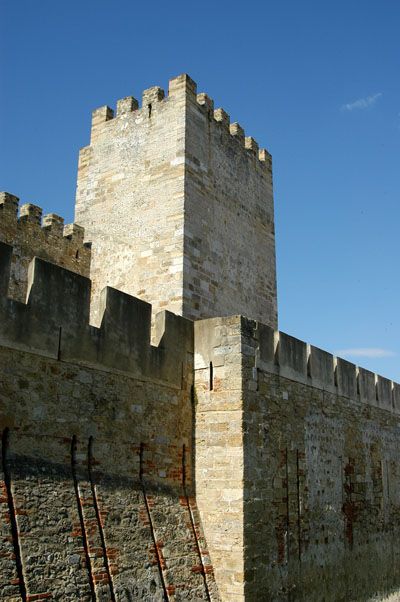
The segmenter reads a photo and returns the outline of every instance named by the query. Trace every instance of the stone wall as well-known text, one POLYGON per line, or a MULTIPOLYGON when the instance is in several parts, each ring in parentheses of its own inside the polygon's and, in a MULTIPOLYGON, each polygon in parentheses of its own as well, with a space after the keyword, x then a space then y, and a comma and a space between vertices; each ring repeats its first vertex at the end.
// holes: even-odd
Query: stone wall
POLYGON ((239 124, 229 125, 229 117, 221 108, 214 112, 210 99, 204 94, 196 95, 196 84, 186 74, 170 80, 168 96, 157 86, 144 91, 141 109, 133 96, 118 101, 116 114, 107 106, 93 112, 91 144, 80 151, 75 219, 85 228, 87 239, 92 242, 92 265, 93 295, 96 300, 102 287, 110 285, 152 303, 155 310, 168 309, 191 319, 236 313, 242 313, 262 319, 272 326, 276 326, 276 279, 271 157, 265 150, 259 151, 254 139, 245 137, 239 124))
POLYGON ((193 344, 192 322, 165 312, 156 319, 157 346, 150 345, 151 306, 113 289, 107 289, 102 298, 102 317, 100 329, 89 325, 90 280, 36 258, 29 269, 27 303, 5 298, 13 248, 0 243, 0 433, 2 440, 0 464, 0 597, 4 600, 84 600, 115 601, 219 600, 196 506, 193 487, 192 462, 193 405, 191 396, 193 344))
POLYGON ((195 83, 185 74, 170 81, 168 97, 158 86, 145 90, 141 109, 133 96, 118 100, 116 117, 108 106, 94 111, 90 144, 80 154, 76 215, 93 245, 93 257, 80 225, 63 226, 63 219, 31 204, 22 206, 18 217, 18 198, 3 192, 0 197, 0 598, 6 600, 178 601, 271 602, 375 602, 394 592, 400 597, 400 385, 272 329, 277 323, 274 228, 271 157, 204 94, 197 94, 195 83))
POLYGON ((195 437, 196 461, 196 498, 203 524, 206 540, 212 557, 215 574, 222 600, 232 602, 244 600, 245 561, 243 475, 244 468, 242 378, 242 336, 240 319, 233 317, 224 319, 218 318, 195 322, 195 392, 196 414, 195 437))
POLYGON ((183 314, 195 319, 240 314, 261 320, 272 327, 277 328, 277 303, 274 216, 272 181, 272 156, 264 149, 259 149, 256 141, 251 137, 245 137, 244 131, 238 123, 230 123, 229 115, 222 109, 214 109, 214 102, 206 94, 200 94, 196 97, 188 98, 186 122, 185 223, 185 253, 189 266, 184 284, 184 303, 183 314))
POLYGON ((154 87, 144 92, 142 108, 138 109, 138 102, 132 96, 118 101, 116 114, 107 106, 93 112, 91 144, 80 152, 75 220, 85 228, 87 239, 92 242, 92 260, 91 275, 94 299, 97 303, 100 291, 107 284, 152 303, 154 310, 166 309, 182 314, 183 254, 185 111, 187 80, 172 80, 167 99, 160 88, 154 87))
POLYGON ((13 246, 13 252, 10 278, 8 288, 8 295, 12 298, 19 301, 25 301, 27 290, 28 267, 33 257, 37 256, 88 278, 90 269, 90 245, 84 244, 84 232, 83 228, 75 224, 64 225, 64 219, 55 214, 49 214, 42 217, 42 208, 29 203, 22 205, 18 214, 18 198, 12 194, 0 192, 0 241, 13 246))
POLYGON ((400 386, 343 360, 256 322, 237 317, 195 323, 196 457, 197 500, 219 588, 224 600, 247 600, 338 602, 378 600, 393 591, 400 593, 399 546, 400 508, 400 386))

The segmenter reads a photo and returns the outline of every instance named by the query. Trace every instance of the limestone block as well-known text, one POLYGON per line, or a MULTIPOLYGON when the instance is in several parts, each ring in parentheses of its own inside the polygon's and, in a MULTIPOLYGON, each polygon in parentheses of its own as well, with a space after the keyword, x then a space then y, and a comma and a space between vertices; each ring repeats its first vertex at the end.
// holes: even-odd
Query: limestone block
POLYGON ((389 411, 393 411, 393 402, 392 385, 392 381, 388 379, 378 375, 377 380, 376 389, 377 387, 377 396, 379 407, 383 408, 389 411))
POLYGON ((333 355, 318 348, 311 345, 310 348, 309 367, 308 365, 309 372, 313 385, 329 390, 334 390, 334 368, 333 355))
POLYGON ((306 381, 307 377, 307 348, 306 343, 284 333, 280 332, 277 350, 277 358, 281 375, 289 378, 300 379, 306 381))
POLYGON ((339 395, 342 395, 353 399, 357 397, 356 366, 355 365, 341 358, 337 358, 336 375, 338 390, 339 395))
POLYGON ((376 375, 368 370, 359 367, 358 376, 358 383, 360 395, 360 400, 365 403, 373 405, 377 405, 376 392, 376 382, 375 384, 376 375))

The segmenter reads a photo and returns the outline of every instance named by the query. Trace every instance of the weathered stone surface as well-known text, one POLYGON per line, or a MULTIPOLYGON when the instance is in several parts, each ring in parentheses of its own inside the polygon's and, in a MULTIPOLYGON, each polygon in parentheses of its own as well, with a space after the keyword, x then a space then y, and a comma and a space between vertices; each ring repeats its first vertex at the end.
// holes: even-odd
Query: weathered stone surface
MULTIPOLYGON (((189 500, 194 494, 192 463, 193 406, 191 398, 193 345, 193 323, 166 311, 156 318, 155 329, 156 347, 150 344, 151 305, 109 288, 103 296, 103 317, 100 329, 89 325, 90 280, 35 257, 29 269, 27 304, 0 297, 0 432, 2 436, 0 519, 0 585, 6 596, 34 600, 143 600, 153 602, 167 600, 219 600, 199 517, 194 518, 189 500)), ((9 246, 1 245, 3 270, 8 273, 11 255, 9 246)))
MULTIPOLYGON (((99 329, 89 325, 91 281, 84 277, 34 257, 29 267, 28 295, 26 304, 0 296, 0 344, 13 348, 18 348, 57 359, 90 365, 157 380, 166 381, 178 388, 189 381, 186 371, 193 354, 193 322, 168 312, 162 312, 156 316, 154 334, 157 345, 150 345, 151 317, 151 305, 108 287, 101 293, 102 320, 99 329)), ((9 247, 3 244, 0 250, 8 260, 3 262, 6 270, 10 259, 9 247)))
POLYGON ((22 205, 18 218, 18 197, 5 192, 0 192, 0 241, 13 246, 11 269, 11 276, 8 286, 8 295, 12 298, 19 301, 25 301, 28 283, 28 267, 32 259, 36 256, 84 276, 89 276, 90 258, 90 246, 83 244, 84 230, 75 224, 69 224, 64 227, 64 219, 54 214, 50 214, 43 217, 41 208, 31 204, 22 205))
POLYGON ((309 375, 316 386, 320 385, 322 388, 326 388, 328 390, 332 390, 334 386, 334 379, 333 356, 330 354, 314 346, 310 346, 309 369, 309 375))
MULTIPOLYGON (((98 600, 164 600, 160 567, 172 600, 207 600, 207 584, 213 582, 212 570, 205 575, 197 541, 201 531, 201 524, 192 525, 182 482, 182 445, 186 450, 186 487, 192 492, 191 453, 192 411, 190 399, 190 381, 181 389, 141 380, 0 347, 0 362, 5 375, 0 384, 0 431, 8 428, 10 433, 7 458, 3 463, 9 469, 11 488, 8 492, 2 475, 3 495, 1 509, 5 522, 1 524, 2 584, 11 593, 18 592, 15 561, 12 552, 13 537, 7 525, 10 508, 7 495, 12 492, 24 583, 28 596, 51 594, 53 600, 89 600, 93 590, 98 600), (147 499, 153 524, 153 531, 150 525, 140 478, 145 478, 147 499), (141 467, 139 450, 142 445, 146 451, 141 467), (156 549, 162 552, 162 564, 158 566, 156 549)), ((219 599, 214 587, 213 601, 219 599)))
MULTIPOLYGON (((196 95, 196 84, 185 74, 170 81, 167 97, 158 86, 145 91, 141 109, 128 98, 118 102, 117 116, 113 117, 109 107, 100 108, 93 116, 91 143, 80 152, 76 212, 76 221, 85 227, 86 238, 92 242, 91 277, 93 281, 93 295, 97 303, 102 287, 112 286, 151 303, 155 311, 166 309, 192 319, 240 313, 259 319, 275 328, 277 323, 274 228, 271 163, 269 155, 259 155, 253 138, 233 136, 228 129, 229 117, 221 110, 214 114, 211 99, 205 94, 196 95)), ((95 303, 93 315, 95 321, 100 319, 95 303)))

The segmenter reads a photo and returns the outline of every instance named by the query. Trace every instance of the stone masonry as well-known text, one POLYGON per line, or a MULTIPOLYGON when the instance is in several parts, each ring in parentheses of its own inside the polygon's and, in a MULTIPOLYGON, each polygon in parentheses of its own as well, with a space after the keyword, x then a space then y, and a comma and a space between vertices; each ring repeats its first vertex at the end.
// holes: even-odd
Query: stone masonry
POLYGON ((9 296, 16 300, 25 301, 27 293, 28 267, 33 257, 37 256, 82 275, 88 277, 90 269, 90 244, 85 244, 83 240, 84 236, 84 229, 76 224, 64 225, 64 219, 55 214, 49 214, 42 217, 42 208, 29 203, 22 206, 18 214, 18 206, 19 200, 16 196, 2 192, 0 196, 0 240, 13 246, 11 270, 11 276, 8 289, 9 296))
POLYGON ((381 600, 385 591, 396 591, 400 597, 400 544, 400 386, 388 380, 262 324, 237 316, 195 322, 196 448, 196 497, 222 600, 336 602, 381 600))
MULTIPOLYGON (((27 304, 0 296, 0 363, 2 374, 0 385, 0 432, 2 436, 0 518, 0 600, 92 600, 107 601, 219 600, 193 494, 192 458, 193 454, 192 403, 193 323, 169 313, 160 314, 156 322, 157 348, 150 345, 151 306, 112 289, 105 289, 102 299, 103 316, 101 329, 89 326, 90 280, 37 258, 30 265, 27 304)), ((0 243, 0 281, 4 292, 12 258, 12 247, 0 243)))
POLYGON ((90 145, 80 151, 75 220, 85 228, 87 238, 92 244, 91 275, 95 300, 103 286, 110 285, 152 303, 154 310, 166 309, 193 319, 242 313, 261 320, 275 328, 277 324, 275 254, 271 159, 267 151, 259 149, 254 138, 245 138, 243 129, 236 123, 230 125, 227 113, 221 109, 214 110, 212 100, 205 94, 196 94, 196 85, 187 75, 170 80, 168 97, 158 86, 144 91, 141 109, 132 96, 118 101, 116 114, 108 107, 102 107, 93 113, 90 145))
POLYGON ((91 144, 80 153, 75 224, 63 227, 63 219, 53 214, 43 217, 37 205, 22 205, 18 216, 18 197, 4 192, 0 198, 0 601, 29 602, 46 600, 104 602, 379 602, 391 593, 400 600, 400 385, 276 330, 277 316, 271 158, 218 108, 206 94, 196 94, 196 84, 186 74, 170 81, 167 98, 159 87, 144 91, 141 109, 131 96, 118 101, 116 117, 107 106, 93 113, 91 144))

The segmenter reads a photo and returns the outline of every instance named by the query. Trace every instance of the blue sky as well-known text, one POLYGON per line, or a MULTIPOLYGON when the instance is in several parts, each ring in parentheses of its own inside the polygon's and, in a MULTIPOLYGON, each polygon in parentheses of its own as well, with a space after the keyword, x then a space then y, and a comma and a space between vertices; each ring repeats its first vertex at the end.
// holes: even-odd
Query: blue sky
POLYGON ((280 329, 393 379, 400 381, 399 249, 400 199, 400 4, 395 0, 336 1, 188 2, 92 1, 2 1, 1 102, 0 188, 72 220, 78 149, 88 143, 91 109, 104 104, 114 105, 118 98, 131 94, 140 99, 141 91, 152 84, 167 88, 168 78, 187 71, 198 84, 198 91, 205 91, 237 121, 273 154, 276 218, 280 329))

